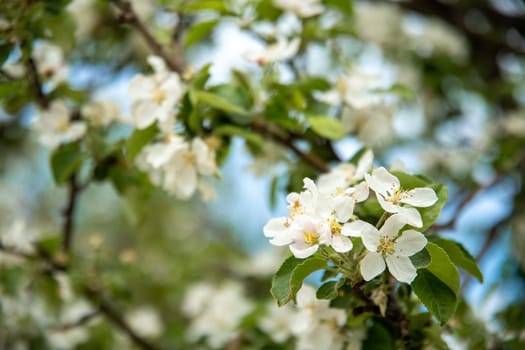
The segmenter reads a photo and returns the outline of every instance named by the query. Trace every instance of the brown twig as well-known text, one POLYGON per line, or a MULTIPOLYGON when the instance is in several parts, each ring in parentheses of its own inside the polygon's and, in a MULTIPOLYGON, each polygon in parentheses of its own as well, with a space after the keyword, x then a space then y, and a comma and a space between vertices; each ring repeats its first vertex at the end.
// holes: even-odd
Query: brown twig
POLYGON ((30 78, 32 81, 32 88, 33 88, 37 104, 44 109, 48 109, 49 105, 50 105, 50 101, 44 93, 42 87, 42 83, 39 76, 35 61, 31 58, 28 58, 27 65, 28 69, 30 78))
POLYGON ((138 346, 145 350, 161 350, 161 348, 144 338, 135 331, 131 327, 112 304, 104 295, 102 292, 89 286, 84 286, 83 292, 86 297, 97 305, 101 314, 116 327, 124 333, 138 346))
POLYGON ((62 228, 62 238, 63 236, 62 245, 63 250, 67 255, 71 250, 72 245, 74 230, 74 217, 79 195, 84 187, 86 186, 80 187, 78 183, 78 177, 77 173, 73 173, 69 179, 68 184, 68 197, 66 205, 63 212, 64 222, 62 228))
POLYGON ((100 315, 100 311, 99 310, 95 310, 93 311, 88 313, 84 315, 75 321, 73 322, 58 325, 50 328, 53 331, 61 332, 70 330, 75 328, 80 327, 88 323, 96 317, 100 315))
POLYGON ((112 3, 121 11, 120 18, 123 22, 127 23, 134 27, 142 36, 148 45, 156 55, 161 56, 170 69, 180 74, 183 74, 183 69, 182 60, 175 55, 171 56, 166 53, 165 49, 155 38, 144 23, 140 19, 134 11, 132 6, 129 0, 108 0, 112 3))
POLYGON ((328 165, 319 157, 313 153, 308 153, 304 152, 295 145, 291 139, 291 138, 276 130, 266 125, 262 120, 254 119, 251 124, 253 130, 257 132, 263 136, 268 137, 273 140, 287 147, 294 153, 302 160, 306 163, 312 166, 316 169, 322 172, 328 172, 330 169, 328 165))

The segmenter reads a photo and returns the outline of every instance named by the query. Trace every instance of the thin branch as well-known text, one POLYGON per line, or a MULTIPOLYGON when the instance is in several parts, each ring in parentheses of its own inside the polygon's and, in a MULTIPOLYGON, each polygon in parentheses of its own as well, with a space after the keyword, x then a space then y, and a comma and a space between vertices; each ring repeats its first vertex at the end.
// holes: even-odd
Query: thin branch
POLYGON ((80 318, 73 322, 58 325, 50 328, 53 331, 62 332, 70 330, 85 325, 99 315, 100 315, 100 311, 99 310, 95 310, 95 311, 90 312, 80 317, 80 318))
POLYGON ((31 58, 28 58, 27 65, 28 69, 30 78, 32 82, 32 88, 33 88, 37 104, 44 109, 48 109, 49 105, 50 105, 50 101, 44 93, 42 87, 42 83, 39 76, 35 61, 31 58))
POLYGON ((138 346, 145 350, 161 350, 161 348, 144 338, 133 330, 131 327, 112 304, 100 291, 88 286, 84 286, 83 292, 85 296, 99 307, 100 313, 104 315, 108 321, 110 321, 113 325, 124 333, 138 346))
POLYGON ((64 222, 62 228, 62 246, 63 250, 67 255, 71 250, 74 232, 74 221, 75 211, 77 204, 79 195, 85 186, 81 187, 78 183, 78 177, 77 173, 73 173, 70 178, 68 184, 68 197, 66 205, 63 212, 64 222))
POLYGON ((263 121, 255 119, 251 124, 253 130, 259 133, 263 136, 268 137, 273 140, 287 147, 293 152, 302 160, 306 163, 312 166, 318 170, 322 172, 328 172, 330 169, 328 165, 319 157, 313 153, 308 153, 304 152, 297 147, 290 138, 277 131, 273 129, 268 127, 263 121))
POLYGON ((156 55, 161 56, 170 69, 180 74, 183 74, 183 66, 180 59, 177 59, 175 54, 173 57, 167 54, 164 48, 155 38, 144 23, 141 20, 134 11, 132 6, 129 0, 108 0, 112 3, 121 11, 120 19, 134 27, 142 36, 148 45, 156 55))

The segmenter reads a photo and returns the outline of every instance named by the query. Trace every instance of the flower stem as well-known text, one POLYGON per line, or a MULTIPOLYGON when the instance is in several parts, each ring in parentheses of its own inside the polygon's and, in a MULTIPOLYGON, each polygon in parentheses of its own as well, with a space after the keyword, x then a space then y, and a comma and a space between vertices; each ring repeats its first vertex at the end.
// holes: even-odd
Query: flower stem
POLYGON ((385 221, 388 218, 389 214, 388 212, 384 212, 382 216, 380 218, 376 224, 376 228, 378 228, 379 229, 385 221))

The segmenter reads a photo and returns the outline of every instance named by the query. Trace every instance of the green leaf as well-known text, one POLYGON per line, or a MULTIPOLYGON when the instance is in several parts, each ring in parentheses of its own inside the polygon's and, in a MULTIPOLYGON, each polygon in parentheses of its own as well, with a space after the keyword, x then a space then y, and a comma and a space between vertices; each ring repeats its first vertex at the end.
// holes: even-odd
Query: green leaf
POLYGON ((433 243, 427 243, 426 249, 429 253, 431 257, 431 263, 426 269, 433 274, 450 288, 453 292, 457 294, 459 290, 460 284, 460 277, 459 273, 457 269, 447 254, 442 248, 437 245, 433 243))
POLYGON ((481 282, 483 282, 483 275, 479 268, 478 264, 472 255, 459 243, 449 240, 441 238, 437 238, 432 240, 432 244, 433 243, 439 246, 444 249, 452 261, 455 265, 461 268, 475 277, 481 282))
POLYGON ((272 279, 271 294, 280 306, 284 305, 294 298, 301 287, 304 279, 313 272, 327 267, 326 260, 317 256, 313 256, 305 259, 298 259, 292 256, 286 259, 272 279))
POLYGON ((396 349, 394 340, 392 334, 389 330, 388 327, 378 320, 374 320, 374 322, 369 328, 367 332, 367 336, 362 345, 362 349, 371 350, 392 350, 396 349))
POLYGON ((319 299, 325 299, 330 300, 335 298, 339 296, 339 289, 345 282, 345 280, 346 279, 342 278, 336 281, 329 281, 320 286, 316 293, 316 297, 319 299))
POLYGON ((272 179, 270 189, 270 196, 269 200, 270 202, 270 206, 272 209, 275 208, 276 204, 276 198, 277 194, 278 182, 279 178, 276 176, 275 175, 272 179))
POLYGON ((265 142, 262 136, 260 135, 245 129, 231 125, 221 125, 215 129, 215 135, 220 136, 239 136, 245 139, 248 143, 257 148, 261 148, 265 142))
POLYGON ((221 0, 193 0, 184 2, 184 6, 181 8, 182 12, 189 13, 194 13, 206 10, 210 10, 215 11, 222 13, 227 13, 226 3, 221 0))
POLYGON ((134 159, 142 149, 145 146, 151 141, 152 141, 158 132, 158 129, 156 123, 144 129, 136 129, 132 134, 126 141, 126 151, 128 161, 133 161, 134 159))
POLYGON ((183 38, 183 44, 185 47, 189 47, 194 44, 200 41, 210 33, 214 29, 217 24, 219 20, 217 19, 211 19, 213 20, 202 21, 195 24, 191 26, 185 34, 183 38))
POLYGON ((431 313, 442 325, 446 323, 455 312, 457 305, 457 299, 456 294, 448 285, 444 283, 430 271, 426 269, 420 269, 416 278, 411 285, 415 293, 431 313))
POLYGON ((344 128, 342 124, 339 120, 326 116, 308 116, 308 120, 312 129, 319 135, 326 138, 333 140, 337 140, 342 138, 345 134, 344 128))
POLYGON ((413 265, 417 268, 422 268, 427 267, 430 265, 431 261, 431 257, 426 248, 416 254, 410 257, 410 259, 413 265))
POLYGON ((51 156, 51 168, 56 184, 62 184, 67 181, 74 172, 81 166, 84 156, 81 150, 80 142, 75 142, 73 143, 65 144, 56 149, 51 156))
POLYGON ((332 7, 336 8, 342 12, 343 14, 351 16, 353 13, 353 0, 325 0, 325 4, 332 7))
POLYGON ((225 112, 229 113, 233 113, 245 116, 249 115, 248 111, 241 107, 232 103, 219 95, 210 92, 204 91, 193 91, 192 94, 196 101, 206 104, 212 107, 225 112))

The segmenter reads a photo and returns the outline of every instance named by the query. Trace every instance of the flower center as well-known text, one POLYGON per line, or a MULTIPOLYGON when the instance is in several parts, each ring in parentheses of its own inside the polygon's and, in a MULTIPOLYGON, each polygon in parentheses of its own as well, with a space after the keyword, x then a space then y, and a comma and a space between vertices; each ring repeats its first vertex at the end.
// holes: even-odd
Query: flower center
POLYGON ((303 214, 302 204, 301 204, 300 200, 295 200, 291 205, 289 210, 290 212, 290 217, 293 218, 294 216, 303 214))
POLYGON ((196 161, 196 157, 194 153, 190 151, 184 154, 184 161, 187 165, 191 165, 192 164, 196 161))
POLYGON ((332 234, 335 235, 340 234, 341 232, 341 224, 337 222, 338 221, 334 218, 330 218, 327 220, 332 234))
POLYGON ((387 191, 387 193, 388 197, 385 199, 395 205, 398 205, 400 201, 408 197, 408 196, 404 190, 403 191, 401 187, 396 187, 394 184, 391 189, 387 191))
POLYGON ((314 245, 319 244, 319 235, 315 232, 308 231, 304 231, 303 233, 305 242, 306 243, 310 245, 314 245))
POLYGON ((160 104, 161 103, 165 100, 166 96, 165 92, 162 90, 158 89, 158 91, 157 89, 153 95, 153 99, 156 103, 160 104))
POLYGON ((385 237, 381 237, 379 245, 376 251, 384 256, 388 256, 394 253, 395 249, 395 242, 385 237))
POLYGON ((60 118, 58 125, 58 131, 65 132, 68 128, 70 124, 69 118, 67 117, 63 118, 60 118))

